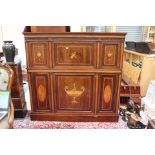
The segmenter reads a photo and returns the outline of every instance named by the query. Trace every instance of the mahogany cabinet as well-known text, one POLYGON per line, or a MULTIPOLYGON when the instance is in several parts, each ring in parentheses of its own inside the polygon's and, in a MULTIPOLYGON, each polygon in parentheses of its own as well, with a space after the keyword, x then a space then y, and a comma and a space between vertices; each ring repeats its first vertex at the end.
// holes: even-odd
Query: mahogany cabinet
POLYGON ((59 33, 35 33, 27 31, 24 31, 27 61, 27 66, 31 103, 31 119, 34 120, 81 121, 118 121, 118 110, 119 104, 120 86, 122 67, 122 62, 124 46, 125 33, 95 33, 81 32, 75 33, 71 32, 59 33))

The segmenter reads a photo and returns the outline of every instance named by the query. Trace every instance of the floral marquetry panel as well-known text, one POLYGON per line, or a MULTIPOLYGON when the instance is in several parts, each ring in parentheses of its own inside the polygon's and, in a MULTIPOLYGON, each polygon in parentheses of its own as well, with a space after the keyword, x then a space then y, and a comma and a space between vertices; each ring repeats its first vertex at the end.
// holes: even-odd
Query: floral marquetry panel
POLYGON ((98 112, 107 111, 112 111, 114 110, 114 106, 117 102, 116 97, 116 91, 118 88, 116 81, 117 81, 117 75, 108 75, 110 76, 105 75, 101 75, 100 82, 99 93, 100 91, 99 97, 100 95, 99 99, 98 108, 98 112))
POLYGON ((31 42, 32 43, 28 43, 28 59, 30 66, 30 67, 39 68, 45 67, 49 68, 50 66, 50 53, 46 52, 48 51, 48 42, 43 42, 39 43, 31 42))
POLYGON ((93 111, 94 98, 94 94, 93 92, 95 88, 94 89, 95 80, 94 82, 94 77, 92 74, 86 75, 81 73, 81 74, 76 73, 76 75, 73 73, 68 74, 70 73, 62 74, 59 73, 55 74, 55 89, 56 87, 55 94, 55 99, 57 104, 56 107, 56 111, 59 112, 69 111, 74 112, 87 111, 88 113, 93 111))
POLYGON ((34 107, 35 111, 49 111, 50 109, 50 97, 49 99, 50 90, 48 86, 50 85, 49 80, 49 75, 45 73, 43 74, 35 74, 31 75, 32 85, 31 84, 32 95, 33 93, 32 97, 33 101, 35 104, 33 104, 33 109, 34 107), (34 81, 36 82, 33 82, 34 81))
POLYGON ((100 68, 108 68, 113 66, 114 67, 119 68, 120 66, 121 59, 120 58, 120 53, 121 55, 123 51, 121 51, 120 46, 121 48, 120 44, 116 43, 108 43, 110 44, 106 43, 107 44, 102 43, 101 46, 100 61, 100 68))
POLYGON ((53 59, 54 65, 54 67, 58 68, 62 68, 66 66, 66 67, 79 68, 95 68, 96 49, 96 44, 92 43, 54 43, 54 50, 53 55, 54 61, 53 59))

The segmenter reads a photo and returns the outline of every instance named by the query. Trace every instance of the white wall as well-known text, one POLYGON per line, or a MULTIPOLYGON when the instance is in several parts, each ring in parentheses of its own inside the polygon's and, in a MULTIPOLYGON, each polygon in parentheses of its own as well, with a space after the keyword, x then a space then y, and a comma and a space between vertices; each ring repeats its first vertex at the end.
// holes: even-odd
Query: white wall
POLYGON ((22 33, 24 29, 24 26, 0 26, 0 49, 2 52, 2 47, 3 41, 8 40, 12 40, 14 45, 15 45, 18 50, 18 57, 22 60, 22 64, 26 65, 24 64, 26 64, 26 60, 25 49, 24 37, 22 33))
POLYGON ((72 29, 69 31, 74 32, 81 32, 81 26, 71 26, 70 28, 72 29))

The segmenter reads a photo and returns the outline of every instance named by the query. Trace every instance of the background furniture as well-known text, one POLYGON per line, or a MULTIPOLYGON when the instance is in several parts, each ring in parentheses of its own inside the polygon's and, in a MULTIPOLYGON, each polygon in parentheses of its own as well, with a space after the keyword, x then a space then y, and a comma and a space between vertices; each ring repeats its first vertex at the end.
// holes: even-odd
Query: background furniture
POLYGON ((9 63, 9 65, 12 69, 14 72, 14 77, 12 86, 11 91, 11 95, 14 106, 15 112, 15 118, 21 118, 25 117, 26 113, 27 113, 27 109, 26 104, 24 91, 23 86, 23 79, 21 66, 21 62, 19 59, 17 60, 13 63, 9 63))
POLYGON ((121 77, 124 43, 125 33, 71 33, 73 32, 65 33, 33 33, 25 30, 24 35, 25 39, 27 62, 27 66, 31 103, 31 120, 48 120, 71 121, 118 121, 118 113, 121 77))
MULTIPOLYGON (((12 84, 14 75, 13 71, 8 65, 4 63, 0 63, 0 89, 3 90, 9 90, 11 91, 12 84)), ((0 128, 13 128, 14 116, 14 107, 11 99, 10 103, 10 107, 8 116, 4 117, 1 121, 0 119, 0 128)))
POLYGON ((140 87, 140 94, 141 96, 145 96, 148 88, 148 86, 151 80, 155 80, 155 54, 144 54, 133 51, 128 50, 124 50, 124 54, 123 65, 122 79, 128 84, 139 85, 140 87))
POLYGON ((155 120, 151 119, 149 119, 148 122, 147 129, 155 129, 155 120))
POLYGON ((3 52, 0 51, 0 61, 2 56, 3 58, 3 55, 4 57, 3 52))

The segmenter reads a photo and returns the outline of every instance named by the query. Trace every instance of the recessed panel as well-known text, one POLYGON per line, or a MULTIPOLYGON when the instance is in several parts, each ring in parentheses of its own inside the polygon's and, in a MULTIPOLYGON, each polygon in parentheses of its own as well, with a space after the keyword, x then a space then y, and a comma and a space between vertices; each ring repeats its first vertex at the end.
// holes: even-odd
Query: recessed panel
POLYGON ((105 43, 107 44, 102 43, 101 45, 100 58, 100 68, 110 68, 112 67, 116 68, 120 68, 120 65, 121 59, 120 55, 122 51, 121 52, 120 44, 118 43, 113 43, 109 44, 105 43))
POLYGON ((62 67, 66 66, 70 68, 89 68, 87 67, 95 68, 95 64, 96 60, 95 61, 96 55, 95 44, 93 43, 54 43, 54 51, 53 56, 54 60, 54 67, 57 68, 64 68, 62 67))
POLYGON ((30 67, 37 68, 42 67, 40 68, 46 67, 44 68, 49 68, 50 66, 50 52, 48 50, 48 43, 46 42, 34 43, 36 42, 30 42, 32 43, 28 43, 28 59, 30 66, 30 67))
POLYGON ((61 75, 57 74, 56 76, 55 74, 55 85, 56 89, 55 93, 56 99, 56 111, 62 112, 67 111, 75 112, 78 111, 86 111, 91 112, 93 108, 94 100, 94 93, 93 95, 94 87, 94 79, 93 75, 83 75, 75 74, 77 75, 71 74, 65 74, 61 75))

